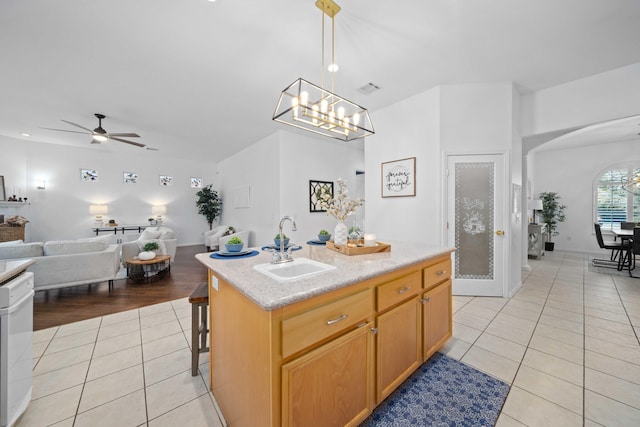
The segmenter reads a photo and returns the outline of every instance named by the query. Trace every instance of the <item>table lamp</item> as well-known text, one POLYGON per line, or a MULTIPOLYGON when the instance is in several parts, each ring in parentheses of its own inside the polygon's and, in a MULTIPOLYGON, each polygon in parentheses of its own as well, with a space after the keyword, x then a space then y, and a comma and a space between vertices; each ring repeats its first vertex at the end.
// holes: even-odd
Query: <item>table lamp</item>
POLYGON ((108 206, 106 205, 90 205, 90 213, 91 215, 95 215, 95 225, 98 226, 102 226, 103 224, 103 215, 106 215, 108 212, 108 206))
POLYGON ((152 208, 152 214, 156 216, 156 221, 161 222, 162 220, 162 215, 166 214, 166 206, 164 205, 153 205, 152 208))
POLYGON ((543 203, 541 199, 533 199, 535 200, 530 200, 528 203, 528 208, 532 210, 533 214, 532 216, 533 224, 537 224, 536 219, 536 211, 539 211, 543 209, 543 203))

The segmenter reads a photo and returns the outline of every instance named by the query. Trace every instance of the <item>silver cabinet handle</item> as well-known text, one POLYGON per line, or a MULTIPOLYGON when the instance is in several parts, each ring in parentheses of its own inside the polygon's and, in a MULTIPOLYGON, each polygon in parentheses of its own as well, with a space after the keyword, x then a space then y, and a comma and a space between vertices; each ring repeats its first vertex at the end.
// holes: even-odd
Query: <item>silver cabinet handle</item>
POLYGON ((424 303, 426 302, 430 302, 430 297, 428 297, 420 299, 420 302, 424 303))
POLYGON ((348 316, 348 314, 342 314, 342 315, 335 319, 334 319, 327 321, 327 325, 332 325, 347 318, 348 316))
POLYGON ((399 290, 398 289, 398 294, 402 294, 405 293, 411 289, 411 287, 405 287, 403 288, 399 290))
POLYGON ((442 271, 439 271, 436 273, 439 277, 440 276, 446 273, 446 271, 444 270, 440 270, 442 271))

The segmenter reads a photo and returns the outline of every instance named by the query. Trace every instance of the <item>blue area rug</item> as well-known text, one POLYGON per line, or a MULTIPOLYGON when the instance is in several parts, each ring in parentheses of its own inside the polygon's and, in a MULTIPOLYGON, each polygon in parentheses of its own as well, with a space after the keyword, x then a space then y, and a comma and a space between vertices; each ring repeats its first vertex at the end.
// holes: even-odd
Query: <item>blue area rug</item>
POLYGON ((494 426, 509 391, 510 387, 503 382, 442 354, 436 353, 383 402, 375 410, 361 425, 361 427, 438 426, 494 426))

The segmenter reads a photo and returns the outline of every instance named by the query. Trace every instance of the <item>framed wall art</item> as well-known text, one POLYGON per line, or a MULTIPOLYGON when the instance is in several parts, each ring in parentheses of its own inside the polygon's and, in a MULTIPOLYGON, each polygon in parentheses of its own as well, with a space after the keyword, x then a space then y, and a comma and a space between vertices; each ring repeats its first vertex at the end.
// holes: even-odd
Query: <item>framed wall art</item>
POLYGON ((160 175, 159 178, 159 182, 161 186, 171 186, 173 183, 173 178, 170 176, 160 175))
POLYGON ((326 210, 321 207, 319 197, 322 192, 328 192, 333 198, 333 182, 322 181, 318 181, 310 180, 309 183, 310 212, 326 212, 326 210))
POLYGON ((81 169, 81 181, 84 182, 96 182, 98 179, 98 174, 96 170, 88 169, 81 169))
POLYGON ((381 187, 382 197, 393 197, 416 196, 416 191, 415 179, 416 171, 416 157, 409 158, 381 163, 381 187))
POLYGON ((190 180, 191 184, 191 188, 202 188, 202 179, 198 177, 191 177, 190 180))
POLYGON ((0 201, 6 201, 7 197, 6 196, 5 185, 4 180, 4 176, 0 176, 0 201))
POLYGON ((126 184, 136 184, 137 182, 138 177, 137 173, 129 172, 123 172, 123 182, 126 184))

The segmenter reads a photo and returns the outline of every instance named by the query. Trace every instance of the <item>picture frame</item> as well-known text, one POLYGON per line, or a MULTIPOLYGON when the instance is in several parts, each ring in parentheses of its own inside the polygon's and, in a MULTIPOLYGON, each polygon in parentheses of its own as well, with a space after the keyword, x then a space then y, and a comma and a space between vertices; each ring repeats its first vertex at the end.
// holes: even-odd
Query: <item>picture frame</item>
POLYGON ((383 198, 390 197, 404 197, 416 195, 416 157, 407 158, 381 163, 381 194, 383 198))
POLYGON ((162 186, 169 186, 173 185, 173 179, 171 176, 161 175, 159 177, 159 184, 162 186))
POLYGON ((326 212, 326 210, 321 207, 318 197, 321 191, 324 190, 328 191, 333 198, 334 191, 334 187, 333 182, 325 181, 321 181, 309 180, 309 206, 310 212, 326 212))
POLYGON ((190 178, 191 188, 201 188, 203 187, 202 183, 202 179, 198 177, 192 177, 190 178))
POLYGON ((7 199, 6 193, 4 180, 4 176, 0 176, 0 201, 6 201, 7 199))
POLYGON ((97 182, 98 180, 98 174, 97 170, 89 169, 82 169, 80 170, 81 180, 83 182, 97 182))
POLYGON ((131 172, 123 172, 123 183, 126 184, 136 184, 138 179, 138 177, 137 173, 131 172))

